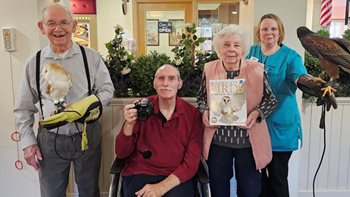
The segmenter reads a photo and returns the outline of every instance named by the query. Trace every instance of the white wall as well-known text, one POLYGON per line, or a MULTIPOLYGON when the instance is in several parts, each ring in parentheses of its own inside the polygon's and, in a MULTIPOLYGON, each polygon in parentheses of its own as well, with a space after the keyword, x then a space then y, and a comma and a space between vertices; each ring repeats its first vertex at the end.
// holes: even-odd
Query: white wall
POLYGON ((104 57, 108 54, 104 44, 113 39, 115 35, 113 27, 117 24, 121 25, 124 29, 125 34, 129 38, 133 38, 133 33, 132 28, 133 30, 132 13, 132 1, 130 0, 128 4, 127 10, 127 15, 123 15, 122 12, 121 1, 111 0, 105 0, 101 1, 96 1, 97 17, 97 34, 98 50, 104 57))
MULTIPOLYGON (((1 132, 0 133, 0 173, 1 177, 0 182, 0 190, 3 196, 15 197, 20 196, 39 196, 39 188, 37 174, 32 168, 25 165, 24 166, 23 170, 19 171, 14 167, 14 163, 17 159, 17 144, 10 139, 10 134, 15 128, 14 117, 13 119, 12 111, 14 104, 14 94, 16 94, 24 66, 25 60, 35 51, 39 49, 39 32, 36 27, 37 17, 37 0, 13 0, 11 1, 1 0, 0 17, 0 27, 9 26, 16 28, 16 37, 17 51, 11 53, 0 50, 0 77, 1 81, 0 90, 1 94, 0 107, 1 132)), ((25 163, 23 159, 23 155, 21 150, 19 150, 20 159, 25 163)))
POLYGON ((254 39, 254 28, 257 24, 256 25, 255 20, 254 11, 255 1, 253 0, 254 1, 250 1, 248 5, 244 5, 244 4, 241 0, 240 3, 239 9, 240 7, 239 14, 239 25, 249 32, 251 34, 253 41, 254 39))

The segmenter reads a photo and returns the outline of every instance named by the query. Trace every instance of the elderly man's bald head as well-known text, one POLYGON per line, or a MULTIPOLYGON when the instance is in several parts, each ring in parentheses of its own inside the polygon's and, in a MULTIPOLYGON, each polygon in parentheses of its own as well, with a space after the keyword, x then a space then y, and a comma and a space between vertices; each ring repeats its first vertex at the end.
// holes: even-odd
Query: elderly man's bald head
POLYGON ((58 3, 54 3, 46 7, 42 10, 42 17, 41 19, 44 23, 45 21, 46 11, 52 8, 60 8, 66 11, 69 15, 71 21, 75 20, 74 19, 72 11, 66 7, 58 3))
POLYGON ((177 75, 179 80, 182 80, 180 74, 179 70, 174 66, 170 64, 166 64, 162 65, 162 66, 158 68, 155 74, 155 78, 156 78, 160 71, 165 68, 168 67, 169 67, 173 68, 176 73, 176 75, 177 75))

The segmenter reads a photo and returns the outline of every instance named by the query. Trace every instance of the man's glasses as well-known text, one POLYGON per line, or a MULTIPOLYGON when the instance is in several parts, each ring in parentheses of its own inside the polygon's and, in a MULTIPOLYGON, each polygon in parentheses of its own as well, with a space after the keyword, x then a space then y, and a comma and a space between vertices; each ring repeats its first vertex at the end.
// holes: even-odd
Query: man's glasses
POLYGON ((66 20, 62 21, 58 23, 51 21, 44 23, 47 27, 53 29, 57 27, 58 26, 60 26, 62 28, 66 28, 70 27, 70 26, 72 22, 73 21, 64 21, 66 20))

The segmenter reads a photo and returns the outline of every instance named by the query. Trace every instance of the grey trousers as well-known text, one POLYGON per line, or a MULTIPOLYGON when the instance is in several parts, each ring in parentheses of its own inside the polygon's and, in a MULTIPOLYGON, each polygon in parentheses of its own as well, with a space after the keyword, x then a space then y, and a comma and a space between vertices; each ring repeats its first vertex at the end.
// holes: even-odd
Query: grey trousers
POLYGON ((74 163, 74 168, 75 180, 77 184, 80 197, 99 197, 100 195, 98 183, 101 160, 101 127, 99 122, 97 122, 87 125, 88 149, 82 153, 81 148, 81 133, 70 136, 56 134, 43 128, 39 128, 37 139, 43 157, 43 161, 39 161, 40 165, 39 176, 40 183, 41 197, 65 197, 69 178, 69 172, 71 163, 74 163))

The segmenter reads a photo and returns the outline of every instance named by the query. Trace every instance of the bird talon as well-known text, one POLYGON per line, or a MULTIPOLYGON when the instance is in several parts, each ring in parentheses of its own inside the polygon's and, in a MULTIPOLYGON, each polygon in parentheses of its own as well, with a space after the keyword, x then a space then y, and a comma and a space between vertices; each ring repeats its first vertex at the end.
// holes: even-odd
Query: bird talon
POLYGON ((321 88, 321 91, 323 91, 323 93, 322 97, 326 96, 328 92, 328 95, 331 95, 333 93, 331 92, 336 92, 336 89, 331 86, 327 86, 323 88, 321 88))
POLYGON ((321 81, 319 82, 326 83, 326 80, 325 82, 322 78, 318 77, 313 77, 310 79, 314 82, 321 81))

